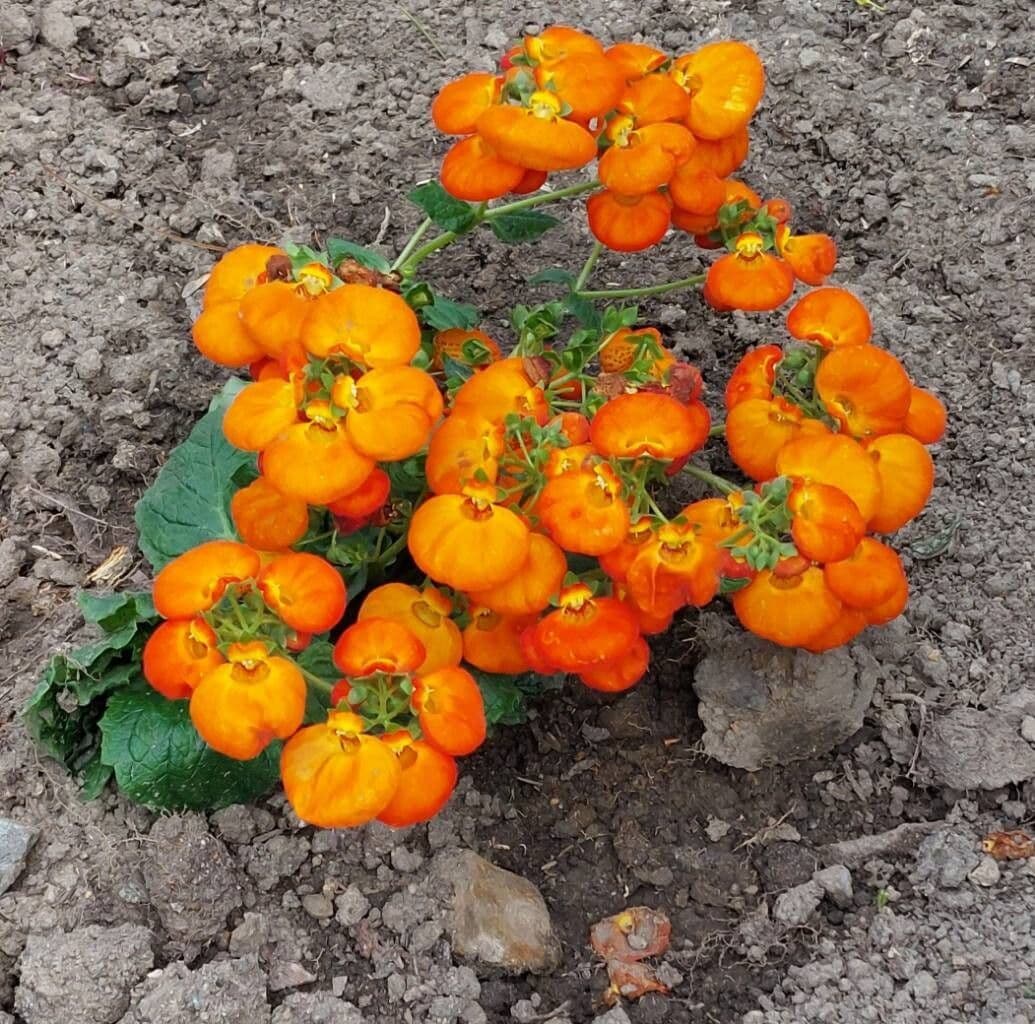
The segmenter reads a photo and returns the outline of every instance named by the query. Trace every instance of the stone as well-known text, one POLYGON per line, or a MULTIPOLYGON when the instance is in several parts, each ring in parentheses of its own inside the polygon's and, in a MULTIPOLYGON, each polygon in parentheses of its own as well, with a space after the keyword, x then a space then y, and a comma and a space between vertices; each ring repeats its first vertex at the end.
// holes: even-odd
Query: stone
POLYGON ((369 81, 369 74, 359 66, 330 62, 315 69, 304 65, 296 71, 291 68, 285 75, 284 86, 296 90, 316 111, 332 113, 346 112, 353 104, 358 89, 369 81))
POLYGON ((561 960, 560 943, 554 932, 546 904, 538 889, 526 879, 493 865, 473 852, 464 850, 444 853, 435 859, 435 876, 452 887, 447 926, 454 952, 461 957, 475 960, 511 973, 546 972, 558 966, 561 960))
POLYGON ((34 35, 34 29, 32 21, 19 4, 5 3, 0 9, 0 40, 3 46, 10 49, 22 47, 30 43, 34 35))
POLYGON ((246 912, 242 921, 231 933, 229 941, 229 949, 232 955, 241 956, 258 952, 267 942, 269 938, 269 926, 265 915, 258 913, 246 912))
POLYGON ((199 815, 178 815, 158 819, 150 831, 149 856, 143 869, 148 895, 170 937, 177 942, 207 942, 225 928, 228 916, 242 905, 242 896, 232 859, 223 843, 209 832, 204 818, 199 815))
POLYGON ((39 27, 40 35, 47 44, 59 50, 67 50, 75 46, 77 39, 77 30, 71 17, 65 12, 63 4, 55 3, 47 3, 40 12, 39 27))
POLYGON ((28 1024, 113 1024, 125 1013, 130 1003, 130 991, 153 967, 152 934, 148 929, 137 925, 124 924, 113 928, 92 925, 67 932, 33 932, 28 936, 19 964, 19 985, 15 992, 14 1010, 28 1024))
POLYGON ((1000 881, 1001 875, 1001 870, 996 860, 990 856, 983 856, 976 867, 969 873, 968 877, 971 882, 982 887, 992 887, 1000 881))
POLYGON ((1020 733, 1023 739, 1030 744, 1035 745, 1035 716, 1031 715, 1025 715, 1021 722, 1020 733))
POLYGON ((925 738, 920 763, 939 784, 961 790, 998 788, 1035 778, 1035 748, 1023 735, 1023 721, 1035 712, 1035 691, 1026 690, 1011 696, 1009 702, 984 710, 966 707, 955 709, 933 721, 925 738))
POLYGON ((791 889, 777 897, 774 905, 773 916, 775 920, 789 927, 804 925, 818 907, 823 897, 824 891, 818 882, 811 880, 791 889))
POLYGON ((276 992, 299 987, 312 983, 317 977, 297 962, 281 961, 271 967, 268 984, 271 992, 276 992))
POLYGON ((270 1009, 266 1000, 266 977, 254 956, 240 959, 213 961, 193 972, 182 962, 172 963, 164 969, 153 973, 133 994, 134 1007, 118 1024, 270 1024, 270 1009))
POLYGON ((699 714, 706 728, 703 741, 705 752, 725 764, 752 771, 816 756, 844 741, 861 727, 877 681, 876 662, 866 650, 841 648, 819 655, 781 649, 757 637, 731 636, 727 627, 711 615, 702 617, 703 631, 719 635, 705 646, 710 651, 695 669, 693 685, 700 701, 699 714))
POLYGON ((327 992, 312 992, 310 993, 292 993, 273 1011, 271 1024, 364 1024, 363 1014, 354 1004, 344 1001, 327 992))
POLYGON ((926 837, 918 846, 916 875, 919 880, 928 881, 945 888, 958 888, 980 861, 973 838, 956 832, 944 831, 926 837))
POLYGON ((18 879, 25 867, 29 853, 38 838, 38 830, 8 819, 0 819, 0 896, 10 889, 18 879))
POLYGON ((335 914, 334 905, 330 898, 321 893, 303 895, 301 902, 303 909, 312 917, 317 920, 329 920, 335 914))
POLYGON ((370 902, 363 894, 355 884, 351 884, 335 900, 336 911, 335 918, 338 923, 345 927, 350 927, 359 923, 366 915, 370 909, 370 902))
POLYGON ((592 1024, 631 1024, 630 1018, 623 1007, 616 1006, 605 1013, 594 1018, 592 1024))
POLYGON ((820 885, 825 895, 841 909, 849 908, 852 904, 854 893, 851 873, 848 868, 843 865, 834 865, 818 871, 813 875, 813 880, 820 885))

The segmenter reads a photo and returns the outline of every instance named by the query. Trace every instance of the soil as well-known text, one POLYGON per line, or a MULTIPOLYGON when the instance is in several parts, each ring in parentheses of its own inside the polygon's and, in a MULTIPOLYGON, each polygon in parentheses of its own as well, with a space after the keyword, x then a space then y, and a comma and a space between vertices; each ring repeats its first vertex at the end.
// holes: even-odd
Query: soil
MULTIPOLYGON (((209 1020, 364 1021, 594 1020, 607 980, 587 944, 590 923, 637 903, 663 908, 673 921, 668 997, 647 996, 610 1021, 1035 1021, 1035 874, 1025 862, 981 863, 977 843, 987 829, 1029 826, 1035 817, 1035 781, 965 792, 942 783, 938 723, 965 709, 993 716, 1031 687, 1033 622, 1030 547, 1033 314, 1025 223, 1035 151, 1029 63, 1034 13, 1013 2, 859 5, 853 0, 641 1, 437 4, 424 0, 375 5, 235 0, 71 0, 37 4, 8 0, 0 11, 0 268, 5 285, 0 325, 0 814, 41 830, 23 874, 0 900, 0 1021, 143 1021, 192 1021, 206 998, 220 1003, 209 1020), (878 336, 952 411, 930 508, 899 537, 915 593, 904 618, 859 642, 878 664, 878 689, 864 726, 837 749, 785 767, 743 773, 704 756, 691 679, 706 644, 692 614, 656 644, 653 676, 623 700, 604 701, 574 687, 539 707, 530 727, 504 730, 466 766, 462 789, 438 822, 394 835, 376 828, 337 837, 298 828, 280 799, 167 824, 111 794, 85 805, 59 768, 38 759, 17 717, 49 651, 83 639, 73 595, 120 545, 130 553, 116 577, 119 587, 146 586, 147 566, 135 556, 131 506, 207 403, 223 376, 191 348, 185 294, 223 248, 249 239, 317 241, 331 233, 397 250, 417 222, 403 195, 412 182, 432 176, 445 144, 428 126, 427 102, 441 83, 469 68, 487 68, 512 37, 554 22, 578 24, 604 38, 643 38, 678 53, 718 36, 749 40, 765 58, 769 82, 745 176, 761 193, 789 198, 801 229, 830 232, 842 250, 837 278, 868 301, 878 336), (432 855, 457 842, 534 882, 544 894, 565 954, 557 972, 511 978, 477 964, 456 967, 426 892, 432 855), (958 843, 952 856, 917 836, 851 866, 855 894, 842 906, 827 896, 799 927, 766 922, 760 910, 810 880, 827 844, 890 829, 904 822, 933 822, 958 843), (122 960, 97 990, 97 947, 122 960), (940 535, 949 541, 943 554, 922 559, 940 535), (200 863, 217 863, 216 876, 187 874, 200 863), (55 1005, 53 979, 69 985, 55 1005)), ((581 263, 589 238, 579 221, 535 247, 506 248, 480 234, 429 263, 429 277, 484 310, 489 331, 505 336, 505 311, 539 266, 581 263)), ((779 317, 714 316, 690 293, 643 307, 681 352, 701 365, 713 402, 733 361, 749 345, 782 337, 779 317)), ((603 259, 597 286, 651 283, 695 271, 703 256, 678 236, 647 257, 603 259)))

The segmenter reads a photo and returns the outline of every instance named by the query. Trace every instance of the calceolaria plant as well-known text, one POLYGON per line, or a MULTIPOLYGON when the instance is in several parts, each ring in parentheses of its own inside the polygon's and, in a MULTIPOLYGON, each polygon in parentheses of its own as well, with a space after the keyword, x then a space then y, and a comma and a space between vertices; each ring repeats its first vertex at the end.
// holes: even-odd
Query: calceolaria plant
POLYGON ((268 786, 276 758, 287 797, 302 820, 333 829, 379 819, 396 827, 428 819, 447 802, 457 780, 457 759, 478 749, 492 723, 520 721, 524 696, 565 681, 613 694, 636 685, 649 670, 649 642, 689 609, 727 598, 744 628, 777 644, 821 653, 901 614, 909 591, 901 560, 887 538, 923 510, 934 480, 928 446, 943 436, 946 409, 874 340, 867 308, 852 292, 826 283, 838 256, 828 235, 796 231, 788 201, 762 198, 733 175, 748 156, 748 125, 764 91, 763 65, 744 42, 716 42, 676 57, 640 43, 604 44, 572 28, 555 27, 526 38, 502 57, 498 72, 473 72, 443 86, 430 110, 436 128, 453 138, 438 177, 409 194, 426 216, 393 261, 353 242, 332 239, 324 249, 245 243, 212 268, 192 337, 206 358, 249 376, 232 382, 139 504, 140 544, 157 571, 152 594, 111 606, 109 638, 75 670, 53 666, 34 697, 28 719, 43 743, 97 788, 112 773, 129 794, 152 804, 212 805, 268 786), (532 241, 560 223, 539 208, 581 199, 595 243, 579 270, 546 269, 531 282, 558 289, 552 301, 515 305, 508 332, 499 333, 422 277, 428 257, 485 226, 504 243, 532 241), (699 371, 672 352, 658 328, 641 322, 635 299, 699 287, 714 310, 772 311, 788 305, 782 338, 742 354, 724 388, 725 421, 712 421, 699 371), (589 283, 602 253, 648 250, 674 228, 700 251, 703 270, 665 283, 596 291, 589 283), (169 764, 141 765, 127 728, 178 739, 157 747, 165 758, 209 759, 207 771, 228 780, 223 792, 168 790, 169 764), (693 460, 709 445, 724 446, 743 477, 726 480, 693 460), (714 492, 679 509, 665 489, 687 474, 714 492))

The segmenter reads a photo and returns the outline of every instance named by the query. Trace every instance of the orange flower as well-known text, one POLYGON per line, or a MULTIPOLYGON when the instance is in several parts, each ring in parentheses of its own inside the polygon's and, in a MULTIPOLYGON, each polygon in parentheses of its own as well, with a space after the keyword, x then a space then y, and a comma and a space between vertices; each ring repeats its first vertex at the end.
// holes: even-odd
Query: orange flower
POLYGON ((859 443, 843 435, 826 433, 799 437, 785 445, 777 455, 776 474, 802 478, 808 481, 826 484, 838 488, 851 498, 865 521, 869 522, 877 510, 881 495, 880 477, 872 459, 859 443))
POLYGON ((239 300, 207 305, 192 326, 192 338, 200 353, 213 362, 226 367, 239 367, 247 365, 265 356, 264 350, 247 330, 241 318, 239 300))
POLYGON ((815 342, 827 349, 867 344, 872 336, 872 323, 867 310, 857 297, 843 288, 829 286, 810 290, 791 308, 786 321, 788 331, 796 339, 815 342))
POLYGON ((409 363, 420 347, 420 326, 415 313, 400 296, 392 292, 362 284, 347 284, 323 294, 313 302, 301 333, 301 343, 308 352, 320 358, 339 353, 368 367, 396 366, 409 363))
MULTIPOLYGON (((268 356, 278 358, 298 344, 302 326, 312 307, 314 298, 306 292, 304 287, 293 281, 276 280, 256 286, 244 296, 240 304, 240 317, 246 330, 268 356)), ((322 268, 329 282, 331 275, 327 268, 322 268)))
POLYGON ((588 441, 590 434, 590 422, 583 413, 568 411, 557 414, 549 420, 547 426, 556 426, 571 446, 580 445, 588 441))
POLYGON ((798 280, 813 286, 823 285, 826 279, 835 269, 837 257, 837 248, 832 238, 824 234, 811 234, 793 235, 788 225, 784 224, 777 229, 776 238, 777 248, 780 256, 790 264, 798 280))
POLYGON ((587 202, 587 213, 590 230, 598 240, 612 250, 626 252, 639 251, 649 247, 660 241, 667 231, 671 220, 671 204, 668 197, 659 192, 650 192, 644 195, 626 196, 607 190, 593 194, 587 202))
POLYGON ((585 123, 610 111, 615 107, 625 91, 625 79, 621 70, 602 55, 583 53, 540 65, 534 72, 539 89, 557 95, 569 109, 567 116, 579 122, 585 123))
POLYGON ((702 139, 723 139, 744 128, 751 118, 761 98, 765 83, 764 69, 755 51, 745 44, 737 41, 722 41, 707 44, 693 53, 678 58, 674 61, 671 74, 689 93, 691 101, 688 124, 695 136, 702 139))
MULTIPOLYGON (((745 504, 739 491, 724 497, 702 499, 688 505, 681 511, 680 516, 696 528, 699 536, 704 539, 709 539, 718 544, 740 531, 743 524, 737 511, 745 504)), ((748 543, 749 538, 745 537, 743 543, 748 543)))
POLYGON ((726 183, 710 170, 697 167, 692 163, 684 163, 674 174, 669 184, 669 195, 673 202, 680 210, 706 219, 705 223, 712 227, 717 221, 717 214, 726 201, 726 183))
POLYGON ((447 803, 456 785, 458 772, 455 760, 425 741, 413 738, 408 731, 401 730, 380 736, 380 741, 395 753, 401 770, 398 785, 390 802, 377 816, 378 820, 392 827, 401 828, 428 820, 436 815, 447 803))
POLYGON ((866 532, 866 524, 853 501, 840 489, 824 484, 798 480, 793 483, 788 498, 788 508, 792 514, 791 536, 799 552, 809 560, 819 562, 831 562, 846 558, 854 551, 866 532))
POLYGON ((777 367, 783 357, 783 350, 778 345, 763 345, 751 350, 745 354, 735 368, 730 378, 725 391, 725 403, 727 410, 731 410, 740 403, 749 399, 771 399, 777 367))
POLYGON ((153 688, 170 700, 178 700, 190 697, 193 691, 207 675, 226 661, 217 649, 217 637, 209 625, 201 618, 171 620, 160 624, 149 637, 142 654, 142 667, 144 675, 153 688))
POLYGON ((703 291, 706 302, 718 309, 740 309, 750 311, 765 311, 775 309, 784 303, 794 291, 795 274, 787 262, 765 251, 762 236, 755 232, 745 232, 737 237, 734 251, 720 258, 709 267, 703 291))
POLYGON ((888 434, 867 441, 864 446, 875 463, 881 486, 881 499, 875 514, 870 518, 869 527, 875 532, 888 534, 894 532, 916 517, 926 504, 932 491, 934 479, 934 465, 930 455, 920 442, 908 434, 888 434))
POLYGON ((922 388, 911 386, 910 402, 905 421, 904 428, 906 432, 925 444, 934 444, 944 436, 947 422, 947 414, 944 404, 932 393, 922 388))
POLYGON ((834 350, 823 358, 815 375, 815 388, 827 411, 841 426, 842 431, 858 438, 872 436, 899 430, 903 427, 911 399, 911 385, 908 375, 896 358, 885 350, 869 345, 857 345, 834 350))
POLYGON ((486 723, 481 692, 470 672, 458 667, 448 667, 414 678, 411 704, 416 713, 425 740, 443 753, 453 756, 461 756, 471 753, 481 745, 486 735, 486 723))
POLYGON ((601 370, 606 373, 623 373, 630 368, 642 353, 649 352, 654 348, 661 353, 653 362, 651 375, 660 378, 664 370, 671 366, 674 360, 670 352, 665 349, 660 332, 654 327, 631 328, 623 326, 608 336, 598 354, 601 370))
POLYGON ((855 609, 845 607, 839 617, 831 626, 812 637, 803 645, 805 649, 813 653, 820 653, 847 644, 870 624, 867 615, 855 609))
POLYGON ((775 475, 779 453, 786 445, 805 434, 823 435, 829 432, 820 421, 806 418, 799 408, 782 397, 770 398, 749 398, 730 408, 726 420, 726 440, 731 457, 747 476, 759 481, 767 480, 775 475))
POLYGON ((285 430, 299 421, 297 388, 293 382, 281 379, 272 379, 246 385, 235 397, 224 415, 223 422, 223 433, 233 446, 246 451, 261 451, 285 430))
POLYGON ((260 476, 247 486, 235 492, 230 503, 231 518, 238 533, 247 545, 262 551, 274 551, 289 548, 305 535, 309 526, 308 506, 304 501, 286 496, 279 491, 264 477, 260 476))
POLYGON ((381 468, 374 468, 364 482, 355 490, 329 503, 327 508, 334 515, 349 520, 362 520, 380 510, 388 500, 391 489, 391 479, 381 468))
POLYGON ((308 421, 298 423, 285 430, 263 450, 262 471, 276 488, 291 497, 303 500, 312 505, 326 505, 354 491, 364 483, 374 468, 374 460, 356 450, 347 433, 344 422, 334 414, 328 401, 313 401, 303 409, 308 421))
POLYGON ((598 411, 591 422, 591 441, 598 452, 606 456, 626 458, 680 459, 699 449, 706 442, 710 426, 710 418, 705 406, 696 400, 686 405, 665 394, 640 392, 616 397, 605 403, 598 411))
POLYGON ((727 178, 743 164, 747 157, 750 143, 748 131, 745 126, 725 138, 713 140, 699 138, 688 162, 697 170, 709 170, 721 179, 727 178))
POLYGON ((363 718, 350 711, 331 711, 325 722, 302 729, 285 745, 281 757, 281 774, 286 795, 296 814, 306 823, 325 828, 342 828, 358 826, 374 819, 389 806, 400 784, 402 772, 400 761, 391 746, 366 733, 363 718))
POLYGON ((559 591, 568 567, 564 552, 550 538, 533 532, 529 538, 529 545, 527 558, 517 573, 505 582, 492 588, 471 593, 473 603, 500 614, 513 617, 534 614, 545 608, 559 591))
POLYGON ((663 122, 684 122, 689 112, 690 102, 687 93, 674 79, 665 75, 648 75, 631 82, 626 88, 618 104, 618 112, 634 117, 637 125, 641 127, 663 122))
POLYGON ((429 488, 434 494, 459 493, 479 475, 489 482, 495 482, 498 474, 498 461, 504 450, 504 430, 502 422, 493 422, 481 416, 476 406, 469 406, 452 412, 436 429, 430 440, 425 468, 425 473, 429 488))
POLYGON ((864 537, 853 552, 847 559, 828 563, 823 570, 826 583, 831 592, 847 606, 865 611, 879 606, 900 592, 905 577, 900 558, 894 550, 871 537, 864 537))
POLYGON ((490 673, 516 674, 530 671, 530 666, 523 652, 520 639, 524 631, 536 621, 536 615, 502 615, 488 608, 474 606, 470 611, 471 621, 463 632, 464 659, 477 668, 490 673))
POLYGON ((639 132, 630 132, 622 142, 617 142, 605 151, 598 163, 598 176, 604 187, 614 193, 627 197, 644 195, 655 191, 669 182, 676 170, 676 158, 661 146, 642 139, 639 132))
POLYGON ((613 662, 627 652, 639 635, 636 619, 627 605, 612 597, 595 597, 587 585, 580 583, 562 589, 559 599, 559 607, 539 621, 533 629, 534 645, 549 662, 566 671, 579 671, 607 662, 613 662))
POLYGON ((477 122, 477 132, 500 158, 525 168, 547 172, 579 168, 594 158, 597 151, 596 140, 584 127, 561 116, 562 104, 560 96, 541 88, 529 97, 528 106, 494 105, 481 114, 477 122))
POLYGON ((591 57, 603 55, 604 50, 601 44, 590 35, 568 26, 554 25, 547 28, 537 35, 527 35, 523 41, 523 48, 526 55, 534 62, 548 66, 572 56, 583 55, 591 57))
POLYGON ((525 195, 536 192, 540 189, 545 182, 548 176, 545 171, 526 169, 522 178, 516 186, 511 190, 512 194, 519 195, 525 195))
POLYGON ((907 579, 904 574, 897 579, 895 589, 890 596, 880 603, 865 609, 864 614, 869 625, 883 625, 898 617, 905 609, 908 602, 909 588, 907 579))
POLYGON ((207 309, 226 303, 238 303, 252 289, 266 280, 267 265, 274 256, 286 257, 285 251, 278 247, 249 243, 234 248, 221 257, 211 271, 203 293, 203 307, 207 309))
POLYGON ((344 631, 335 644, 333 652, 334 664, 348 677, 359 678, 377 673, 400 675, 412 673, 424 662, 426 655, 424 646, 415 634, 402 622, 371 616, 363 618, 344 631))
POLYGON ((666 53, 646 44, 633 42, 626 42, 613 45, 605 51, 605 56, 621 70, 627 81, 634 81, 645 76, 661 67, 669 59, 666 53))
POLYGON ((500 158, 479 135, 472 135, 455 143, 446 154, 440 168, 440 181, 446 191, 457 198, 471 202, 482 202, 497 198, 511 192, 523 179, 525 172, 523 167, 500 158))
POLYGON ((600 566, 611 579, 619 583, 624 583, 630 566, 645 544, 653 538, 653 530, 654 520, 648 516, 642 516, 636 522, 631 524, 625 538, 617 547, 599 556, 600 566))
POLYGON ((420 569, 434 579, 458 590, 469 591, 484 590, 504 583, 519 572, 527 557, 529 548, 529 531, 524 522, 512 511, 494 503, 495 486, 472 484, 466 486, 462 494, 449 494, 432 497, 418 508, 412 518, 408 538, 410 554, 420 569))
POLYGON ((550 479, 544 488, 533 511, 554 541, 569 552, 598 556, 617 547, 624 540, 629 528, 629 511, 621 496, 621 486, 611 467, 603 464, 587 469, 577 469, 550 479))
POLYGON ((441 415, 443 407, 442 397, 432 377, 424 371, 412 366, 392 366, 370 370, 357 380, 347 376, 338 377, 330 394, 334 404, 348 411, 345 421, 345 432, 357 451, 374 460, 397 461, 415 454, 427 443, 432 427, 441 415))
POLYGON ((171 619, 192 617, 211 608, 220 601, 228 585, 250 579, 258 573, 260 565, 259 554, 246 545, 231 541, 215 540, 196 546, 167 564, 156 577, 153 588, 153 598, 156 610, 162 617, 171 619))
POLYGON ((339 621, 345 610, 347 597, 345 584, 340 573, 326 560, 314 554, 294 552, 278 556, 262 568, 258 578, 257 585, 266 603, 282 621, 297 631, 314 634, 329 630, 339 621))
POLYGON ((370 618, 389 619, 404 626, 419 639, 425 650, 424 658, 412 671, 426 673, 459 664, 463 653, 462 637, 459 628, 449 617, 453 610, 452 601, 444 594, 430 585, 421 590, 403 583, 388 583, 374 589, 367 594, 359 610, 358 618, 360 622, 370 618))
POLYGON ((567 474, 580 469, 592 470, 596 453, 591 444, 585 443, 571 445, 565 448, 553 448, 549 453, 544 469, 544 475, 549 479, 567 474))
POLYGON ((473 72, 448 83, 440 89, 431 106, 431 117, 438 130, 448 135, 470 135, 475 132, 477 121, 481 114, 497 101, 501 84, 498 76, 485 72, 473 72))
POLYGON ((579 672, 579 678, 587 687, 601 692, 612 693, 625 691, 638 683, 646 673, 649 664, 650 649, 643 637, 637 637, 630 648, 616 660, 584 669, 579 672))
POLYGON ((541 425, 549 418, 550 413, 543 389, 533 384, 524 367, 523 360, 519 358, 508 358, 496 362, 470 377, 458 390, 454 398, 451 415, 476 413, 488 421, 501 422, 510 412, 535 419, 541 425))
POLYGON ((640 608, 662 615, 670 614, 688 603, 700 607, 714 598, 718 590, 719 578, 719 552, 715 542, 708 537, 698 533, 693 524, 673 522, 663 524, 652 539, 643 545, 627 571, 626 582, 630 596, 640 608))
POLYGON ((842 615, 842 604, 826 584, 823 570, 810 566, 803 571, 789 576, 781 576, 771 570, 763 570, 744 588, 734 593, 732 600, 738 619, 749 631, 783 646, 792 647, 804 646, 831 628, 842 615))
POLYGON ((433 351, 432 366, 436 369, 442 369, 446 357, 459 361, 463 360, 465 344, 470 341, 479 343, 486 353, 486 364, 502 359, 502 353, 497 342, 484 332, 477 329, 452 328, 435 333, 433 341, 433 351))
POLYGON ((287 739, 302 725, 306 700, 306 686, 302 674, 293 662, 285 658, 270 655, 264 643, 254 641, 229 645, 226 662, 208 673, 194 690, 190 700, 190 715, 195 728, 209 746, 226 756, 239 760, 250 760, 258 756, 274 738, 287 739))

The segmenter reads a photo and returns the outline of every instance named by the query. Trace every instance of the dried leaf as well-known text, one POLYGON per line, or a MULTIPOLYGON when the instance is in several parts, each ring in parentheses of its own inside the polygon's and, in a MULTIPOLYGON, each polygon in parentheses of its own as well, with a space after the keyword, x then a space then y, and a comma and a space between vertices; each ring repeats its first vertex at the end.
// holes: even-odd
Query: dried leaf
POLYGON ((634 907, 596 923, 591 930, 591 946, 605 961, 614 959, 631 963, 662 953, 668 948, 671 931, 670 921, 663 912, 647 907, 634 907))
POLYGON ((1035 838, 1021 830, 991 832, 986 836, 982 843, 983 850, 997 860, 1017 860, 1035 857, 1035 838))
POLYGON ((656 977, 654 970, 650 965, 643 963, 631 963, 613 959, 606 962, 611 985, 604 996, 604 1001, 610 1006, 622 1000, 635 1000, 650 992, 669 993, 669 988, 656 977))

